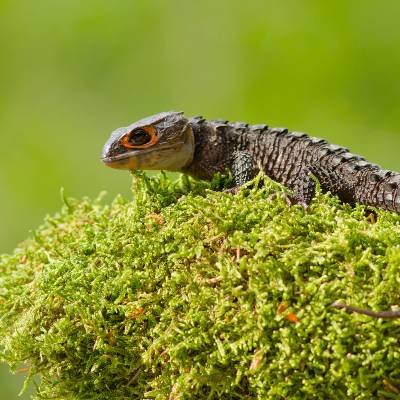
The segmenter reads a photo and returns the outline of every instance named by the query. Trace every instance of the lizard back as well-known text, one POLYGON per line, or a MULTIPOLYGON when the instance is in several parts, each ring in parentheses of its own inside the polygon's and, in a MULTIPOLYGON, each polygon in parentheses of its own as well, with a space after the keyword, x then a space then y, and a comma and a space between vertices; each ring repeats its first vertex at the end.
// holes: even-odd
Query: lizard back
MULTIPOLYGON (((249 154, 252 159, 254 172, 262 170, 270 177, 296 192, 302 187, 307 186, 311 174, 315 175, 320 182, 323 191, 329 191, 339 197, 343 201, 351 203, 357 202, 393 211, 400 212, 400 174, 392 171, 381 169, 378 165, 368 162, 364 157, 351 153, 348 148, 329 143, 324 139, 311 137, 301 132, 291 132, 284 128, 271 128, 266 125, 251 125, 241 122, 231 123, 227 121, 215 120, 208 121, 201 118, 195 118, 191 120, 195 136, 196 147, 194 161, 186 171, 197 177, 209 180, 215 172, 221 172, 232 167, 234 155, 241 152, 249 154)), ((306 198, 304 202, 308 203, 310 199, 306 198)))

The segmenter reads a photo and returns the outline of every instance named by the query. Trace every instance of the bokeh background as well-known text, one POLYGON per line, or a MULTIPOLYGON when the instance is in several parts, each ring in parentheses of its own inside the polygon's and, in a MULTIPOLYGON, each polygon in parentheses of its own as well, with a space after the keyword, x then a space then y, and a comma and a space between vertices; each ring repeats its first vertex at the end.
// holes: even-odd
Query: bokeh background
MULTIPOLYGON (((202 0, 198 1, 176 0, 58 0, 0 0, 0 253, 10 252, 39 225, 45 215, 54 213, 61 207, 60 188, 64 188, 67 195, 76 197, 95 196, 102 190, 108 190, 107 202, 118 193, 129 196, 130 178, 128 173, 104 168, 98 159, 101 149, 111 130, 150 114, 168 110, 184 110, 186 114, 283 126, 326 138, 332 142, 348 146, 387 168, 400 170, 400 2, 396 0, 340 0, 325 2, 318 0, 202 0)), ((4 365, 0 370, 0 400, 16 399, 24 375, 11 376, 4 365)))

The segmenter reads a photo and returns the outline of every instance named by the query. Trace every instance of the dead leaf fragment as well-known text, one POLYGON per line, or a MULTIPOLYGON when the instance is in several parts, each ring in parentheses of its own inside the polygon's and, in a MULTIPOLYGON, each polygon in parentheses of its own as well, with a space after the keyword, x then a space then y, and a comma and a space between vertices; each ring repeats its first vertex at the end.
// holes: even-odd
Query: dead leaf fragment
POLYGON ((252 361, 250 365, 249 370, 253 371, 254 370, 258 368, 262 362, 263 361, 263 357, 261 351, 257 351, 259 352, 256 352, 252 361))
POLYGON ((289 306, 285 303, 281 303, 281 305, 280 303, 277 310, 277 314, 282 314, 288 307, 289 306))
POLYGON ((386 379, 384 377, 383 382, 383 384, 386 391, 396 393, 400 393, 400 390, 386 379))
POLYGON ((215 277, 207 279, 207 283, 211 285, 215 285, 222 281, 222 276, 219 276, 215 277))
POLYGON ((137 308, 133 310, 130 312, 125 313, 126 317, 129 318, 134 319, 144 314, 145 313, 145 309, 142 307, 137 307, 137 308))
POLYGON ((165 219, 163 215, 161 214, 153 213, 151 213, 146 216, 158 225, 163 225, 165 223, 165 219))
POLYGON ((297 316, 292 312, 290 312, 284 317, 290 322, 295 323, 299 322, 299 320, 297 316))

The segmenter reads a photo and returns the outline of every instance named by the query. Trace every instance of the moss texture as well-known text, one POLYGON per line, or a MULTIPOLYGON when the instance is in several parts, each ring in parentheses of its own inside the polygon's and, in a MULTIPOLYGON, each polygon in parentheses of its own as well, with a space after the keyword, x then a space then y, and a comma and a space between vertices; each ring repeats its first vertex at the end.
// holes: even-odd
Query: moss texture
POLYGON ((182 176, 175 184, 162 174, 151 178, 139 173, 134 176, 133 202, 117 197, 109 206, 100 201, 66 199, 61 213, 46 219, 43 225, 11 255, 2 255, 0 261, 0 357, 16 371, 26 371, 28 381, 38 381, 36 399, 184 399, 383 399, 400 398, 400 319, 378 319, 332 308, 334 300, 372 310, 389 310, 400 303, 400 216, 380 210, 370 216, 363 206, 342 205, 336 198, 319 192, 307 213, 299 206, 288 207, 281 196, 271 200, 272 191, 282 192, 282 187, 260 175, 236 196, 213 190, 225 184, 218 176, 212 183, 196 182, 182 176))

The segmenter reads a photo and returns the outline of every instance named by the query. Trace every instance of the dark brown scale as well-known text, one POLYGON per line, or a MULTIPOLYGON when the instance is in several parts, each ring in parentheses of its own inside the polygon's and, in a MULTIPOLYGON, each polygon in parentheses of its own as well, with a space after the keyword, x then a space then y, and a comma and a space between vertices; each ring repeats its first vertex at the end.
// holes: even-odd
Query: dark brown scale
POLYGON ((330 191, 344 201, 353 203, 357 202, 390 210, 400 212, 400 174, 380 169, 377 165, 370 163, 362 157, 351 153, 346 148, 331 144, 321 138, 312 138, 301 132, 290 132, 285 128, 270 128, 266 125, 249 125, 243 122, 229 123, 225 121, 206 121, 200 117, 190 120, 195 138, 195 151, 193 161, 184 171, 198 178, 210 179, 215 172, 223 172, 230 168, 237 186, 241 185, 252 178, 261 169, 273 179, 285 185, 293 191, 292 201, 302 204, 309 204, 315 193, 315 185, 311 173, 319 179, 323 191, 330 191))
POLYGON ((262 124, 258 124, 260 125, 252 125, 249 127, 252 132, 256 132, 263 133, 268 129, 268 125, 262 124))

